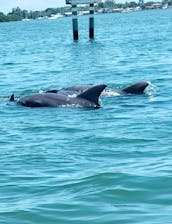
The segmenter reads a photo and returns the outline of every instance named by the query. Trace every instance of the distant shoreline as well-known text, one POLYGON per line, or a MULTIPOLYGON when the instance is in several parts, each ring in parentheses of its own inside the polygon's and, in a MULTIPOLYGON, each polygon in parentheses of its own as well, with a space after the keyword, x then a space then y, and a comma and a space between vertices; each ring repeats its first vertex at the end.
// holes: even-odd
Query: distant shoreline
MULTIPOLYGON (((18 7, 13 9, 10 13, 6 14, 0 12, 0 22, 22 21, 38 20, 45 19, 57 19, 61 17, 65 17, 72 16, 71 7, 69 6, 65 6, 67 7, 55 8, 49 8, 43 11, 31 11, 23 10, 18 7)), ((140 4, 133 2, 122 4, 117 4, 113 1, 114 0, 110 1, 109 0, 104 3, 95 4, 95 14, 110 13, 126 13, 134 11, 145 10, 165 9, 172 8, 172 0, 164 1, 163 3, 155 2, 140 3, 140 4)), ((78 14, 79 16, 84 15, 88 15, 89 13, 89 6, 87 5, 80 5, 76 8, 78 8, 78 14)))

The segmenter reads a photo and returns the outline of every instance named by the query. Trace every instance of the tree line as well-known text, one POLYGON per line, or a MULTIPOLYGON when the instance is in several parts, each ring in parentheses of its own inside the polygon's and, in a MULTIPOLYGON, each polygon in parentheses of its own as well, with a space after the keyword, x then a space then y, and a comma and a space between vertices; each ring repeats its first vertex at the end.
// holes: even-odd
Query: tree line
POLYGON ((23 10, 18 7, 17 8, 13 8, 11 12, 7 14, 0 12, 0 22, 18 21, 20 21, 24 19, 35 19, 43 17, 49 17, 53 15, 54 14, 58 14, 58 13, 62 14, 68 11, 69 11, 69 7, 51 8, 47 8, 46 10, 42 11, 33 11, 23 10))
MULTIPOLYGON (((35 19, 43 17, 51 17, 51 16, 59 13, 60 14, 64 14, 71 11, 71 8, 67 6, 68 7, 52 8, 47 8, 46 10, 40 11, 33 11, 23 10, 18 7, 17 8, 13 8, 12 11, 7 14, 0 12, 0 22, 20 21, 24 19, 35 19)), ((105 8, 113 9, 120 8, 126 8, 130 7, 133 8, 139 6, 141 6, 144 10, 144 7, 152 4, 156 2, 147 2, 140 5, 140 4, 133 1, 132 2, 120 3, 116 3, 115 0, 107 0, 104 2, 102 2, 96 5, 95 10, 97 10, 105 8)), ((162 4, 167 4, 170 6, 172 6, 172 0, 162 0, 162 4)), ((83 6, 78 8, 81 11, 85 10, 89 10, 88 6, 83 6)))

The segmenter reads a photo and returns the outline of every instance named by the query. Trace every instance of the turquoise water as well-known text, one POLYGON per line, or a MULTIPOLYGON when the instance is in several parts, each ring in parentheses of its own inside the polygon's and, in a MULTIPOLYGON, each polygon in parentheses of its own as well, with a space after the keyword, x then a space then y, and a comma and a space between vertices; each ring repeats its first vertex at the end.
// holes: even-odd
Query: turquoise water
POLYGON ((95 15, 95 33, 96 37, 94 41, 88 41, 88 17, 79 17, 79 24, 80 38, 79 42, 73 42, 71 28, 71 18, 62 18, 55 20, 4 23, 0 23, 0 171, 0 224, 7 224, 73 224, 84 224, 88 223, 99 224, 127 224, 132 223, 153 224, 172 223, 172 121, 171 117, 172 107, 172 81, 172 9, 116 14, 95 15), (151 81, 146 95, 138 96, 115 96, 111 94, 101 97, 102 107, 97 110, 88 110, 76 108, 27 108, 8 102, 8 98, 13 92, 17 97, 36 92, 40 92, 51 88, 55 89, 78 84, 107 84, 111 89, 120 88, 142 80, 151 81))

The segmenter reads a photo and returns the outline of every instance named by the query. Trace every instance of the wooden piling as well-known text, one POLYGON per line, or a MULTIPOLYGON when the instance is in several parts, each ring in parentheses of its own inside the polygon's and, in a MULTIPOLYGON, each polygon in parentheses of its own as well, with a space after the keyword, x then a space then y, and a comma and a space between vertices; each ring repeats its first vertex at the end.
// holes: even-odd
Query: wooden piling
POLYGON ((89 37, 90 39, 94 39, 94 3, 90 3, 89 12, 90 10, 89 21, 89 37))
POLYGON ((72 17, 73 31, 73 38, 74 40, 78 40, 79 39, 78 30, 78 24, 77 9, 77 5, 76 4, 72 4, 72 17))

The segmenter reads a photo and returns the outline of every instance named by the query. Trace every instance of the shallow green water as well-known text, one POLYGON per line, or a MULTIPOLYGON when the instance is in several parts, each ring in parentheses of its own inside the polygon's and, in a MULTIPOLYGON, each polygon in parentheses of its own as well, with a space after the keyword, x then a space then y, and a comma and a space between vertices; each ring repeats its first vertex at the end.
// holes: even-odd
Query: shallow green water
POLYGON ((112 223, 123 224, 136 223, 153 224, 172 223, 172 141, 171 96, 172 54, 172 10, 155 10, 136 12, 125 14, 107 14, 95 16, 96 28, 95 32, 96 38, 93 42, 88 40, 88 17, 79 17, 80 41, 72 42, 71 18, 61 18, 56 20, 4 23, 0 25, 0 153, 0 224, 43 224, 66 223, 83 224, 87 223, 108 224, 112 223), (138 96, 101 96, 102 108, 95 110, 88 110, 76 108, 26 108, 8 102, 8 98, 13 92, 18 97, 35 92, 79 84, 95 84, 106 83, 111 89, 120 88, 142 80, 147 80, 151 82, 146 95, 138 96))

